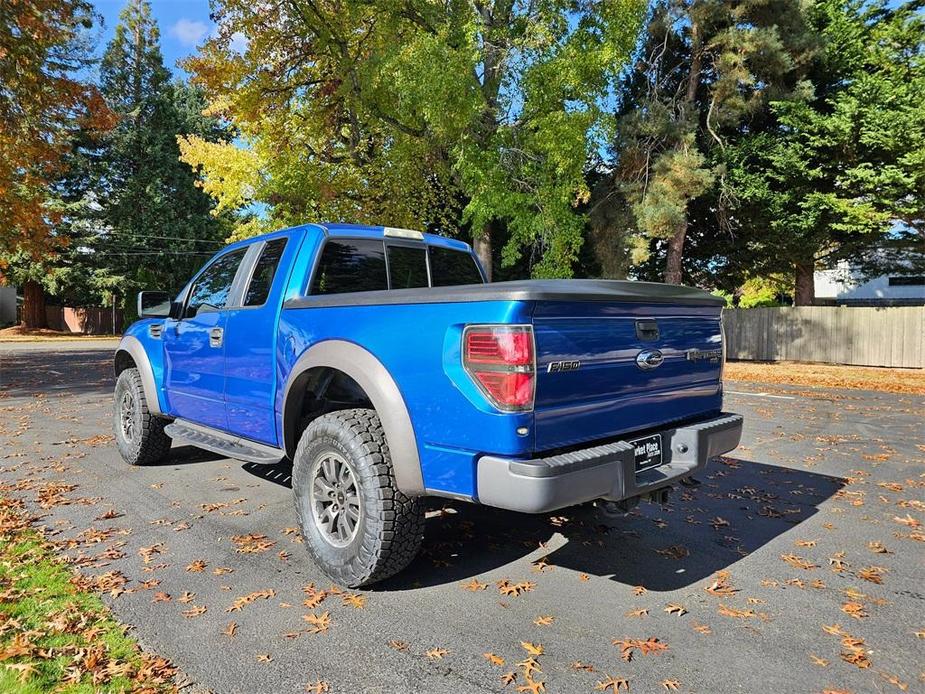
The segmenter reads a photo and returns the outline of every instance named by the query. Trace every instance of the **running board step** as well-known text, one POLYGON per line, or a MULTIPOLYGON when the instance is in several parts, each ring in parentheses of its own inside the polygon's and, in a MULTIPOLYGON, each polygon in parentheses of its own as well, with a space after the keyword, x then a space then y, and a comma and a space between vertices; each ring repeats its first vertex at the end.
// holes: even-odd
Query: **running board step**
POLYGON ((164 432, 176 442, 190 445, 242 461, 260 464, 276 464, 285 457, 285 451, 242 438, 238 436, 186 421, 177 419, 165 427, 164 432))

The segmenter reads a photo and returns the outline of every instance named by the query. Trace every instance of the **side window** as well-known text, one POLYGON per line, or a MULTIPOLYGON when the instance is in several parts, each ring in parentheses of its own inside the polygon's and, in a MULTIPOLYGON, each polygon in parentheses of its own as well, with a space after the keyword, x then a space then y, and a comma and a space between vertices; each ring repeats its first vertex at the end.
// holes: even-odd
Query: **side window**
POLYGON ((287 242, 287 238, 280 238, 269 241, 265 244, 257 261, 243 302, 243 306, 258 306, 263 304, 267 301, 279 263, 287 242))
POLYGON ((425 247, 414 247, 387 245, 390 283, 390 288, 395 289, 428 287, 428 281, 426 251, 425 247))
POLYGON ((483 279, 473 257, 468 253, 440 247, 433 246, 429 247, 432 282, 434 287, 470 284, 483 284, 483 279))
POLYGON ((388 288, 384 245, 382 241, 370 239, 352 239, 348 240, 329 240, 325 243, 318 266, 315 273, 311 290, 311 294, 328 294, 352 292, 384 290, 388 288))
POLYGON ((221 310, 224 306, 228 296, 238 268, 247 250, 243 248, 222 256, 209 265, 198 278, 191 290, 184 314, 184 318, 190 318, 202 313, 221 310))

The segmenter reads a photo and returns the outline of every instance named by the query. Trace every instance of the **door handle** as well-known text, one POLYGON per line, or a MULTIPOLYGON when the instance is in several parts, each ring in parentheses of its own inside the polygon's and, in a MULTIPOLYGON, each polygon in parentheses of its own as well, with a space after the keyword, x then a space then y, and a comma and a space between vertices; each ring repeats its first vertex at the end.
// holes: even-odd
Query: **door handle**
POLYGON ((221 347, 223 340, 223 328, 216 327, 209 330, 209 339, 211 347, 221 347))

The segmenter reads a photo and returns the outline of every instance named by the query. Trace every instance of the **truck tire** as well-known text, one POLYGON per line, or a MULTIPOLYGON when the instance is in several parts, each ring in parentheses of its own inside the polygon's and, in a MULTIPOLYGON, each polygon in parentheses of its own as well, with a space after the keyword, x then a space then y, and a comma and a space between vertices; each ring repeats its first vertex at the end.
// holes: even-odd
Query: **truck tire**
POLYGON ((296 509, 305 545, 316 564, 338 584, 353 588, 371 584, 389 577, 404 569, 415 557, 423 540, 424 507, 422 498, 408 497, 397 489, 391 458, 381 422, 375 411, 370 409, 350 409, 328 413, 312 421, 301 436, 293 461, 292 484, 296 509))
POLYGON ((166 456, 171 446, 171 438, 164 433, 166 422, 151 413, 146 402, 140 374, 137 368, 127 368, 120 373, 117 380, 114 394, 113 423, 115 438, 120 454, 126 462, 132 465, 144 465, 158 462, 166 456))

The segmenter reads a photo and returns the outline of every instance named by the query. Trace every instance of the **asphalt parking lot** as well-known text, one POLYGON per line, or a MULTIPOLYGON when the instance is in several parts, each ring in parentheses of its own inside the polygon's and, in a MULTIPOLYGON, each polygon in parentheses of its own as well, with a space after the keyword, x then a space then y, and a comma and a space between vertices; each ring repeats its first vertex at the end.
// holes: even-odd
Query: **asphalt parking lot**
POLYGON ((621 679, 631 692, 925 692, 925 397, 884 393, 730 383, 726 407, 747 417, 741 448, 710 466, 698 487, 677 489, 667 507, 644 504, 631 516, 606 523, 585 511, 526 516, 436 499, 428 516, 424 549, 410 569, 370 591, 342 592, 310 563, 296 530, 287 465, 257 466, 178 446, 163 465, 134 469, 122 463, 111 437, 111 343, 0 344, 0 493, 24 497, 62 550, 85 574, 106 576, 107 602, 143 645, 176 663, 191 691, 234 692, 365 692, 622 692, 621 679), (525 672, 546 688, 528 687, 525 672))

